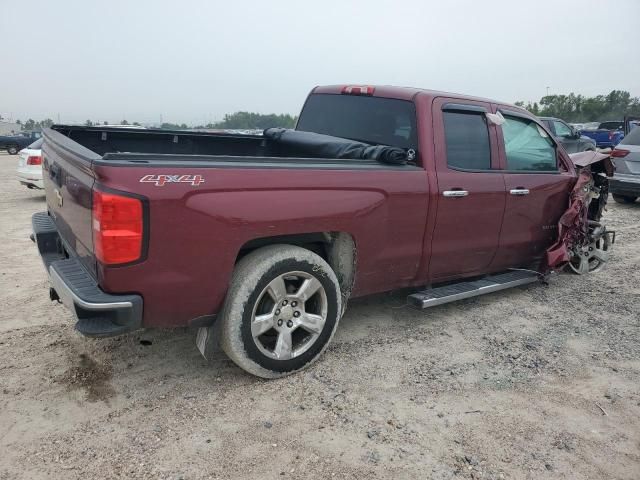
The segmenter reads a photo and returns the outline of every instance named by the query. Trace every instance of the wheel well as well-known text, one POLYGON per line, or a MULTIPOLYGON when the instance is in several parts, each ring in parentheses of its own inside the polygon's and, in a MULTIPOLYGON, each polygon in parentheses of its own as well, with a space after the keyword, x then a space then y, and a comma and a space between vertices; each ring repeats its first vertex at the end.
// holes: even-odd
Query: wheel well
POLYGON ((236 263, 246 255, 255 250, 269 245, 280 244, 296 245, 314 252, 325 260, 335 272, 339 282, 343 299, 343 309, 346 308, 347 301, 350 296, 355 278, 356 264, 356 247, 354 239, 350 234, 343 232, 315 232, 309 233, 256 238, 249 241, 242 246, 236 258, 236 263))

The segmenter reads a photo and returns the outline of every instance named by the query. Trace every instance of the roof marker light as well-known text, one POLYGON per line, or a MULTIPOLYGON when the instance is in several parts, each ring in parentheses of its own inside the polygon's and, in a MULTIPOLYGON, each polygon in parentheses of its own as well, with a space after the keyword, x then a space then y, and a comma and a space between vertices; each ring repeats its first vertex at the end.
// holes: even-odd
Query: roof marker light
POLYGON ((376 88, 372 86, 343 86, 341 93, 344 94, 353 95, 357 95, 372 96, 376 88))

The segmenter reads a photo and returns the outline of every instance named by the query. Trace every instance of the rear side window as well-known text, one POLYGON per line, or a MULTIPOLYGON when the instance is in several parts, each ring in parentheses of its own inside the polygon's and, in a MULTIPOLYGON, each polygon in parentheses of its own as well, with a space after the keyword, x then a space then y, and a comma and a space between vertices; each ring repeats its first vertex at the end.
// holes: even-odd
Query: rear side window
POLYGON ((625 127, 623 122, 604 122, 599 124, 599 129, 616 130, 621 130, 625 127))
POLYGON ((414 104, 409 101, 377 97, 349 95, 317 94, 311 94, 307 100, 299 119, 296 129, 339 137, 376 145, 385 145, 403 148, 417 149, 416 117, 414 104))
POLYGON ((631 130, 621 141, 620 144, 631 145, 640 145, 640 126, 637 126, 631 130))
POLYGON ((557 170, 556 150, 553 142, 542 128, 532 120, 522 118, 505 116, 505 121, 502 126, 508 170, 523 171, 552 171, 557 170))
POLYGON ((472 170, 486 170, 491 168, 491 155, 489 134, 484 114, 467 112, 443 111, 447 160, 449 167, 472 170))
POLYGON ((43 143, 44 139, 42 137, 40 138, 28 146, 27 148, 32 149, 40 149, 43 143))

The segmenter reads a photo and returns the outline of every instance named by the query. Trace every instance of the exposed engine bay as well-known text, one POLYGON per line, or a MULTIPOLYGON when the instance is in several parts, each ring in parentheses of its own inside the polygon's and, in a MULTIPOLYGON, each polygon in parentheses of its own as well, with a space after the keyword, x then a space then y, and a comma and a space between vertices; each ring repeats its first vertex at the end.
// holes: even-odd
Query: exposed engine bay
POLYGON ((578 179, 571 193, 568 210, 561 217, 558 227, 559 237, 557 242, 547 250, 547 268, 554 269, 566 266, 576 273, 581 275, 600 269, 607 261, 615 241, 615 232, 609 230, 600 222, 608 200, 609 177, 613 176, 614 166, 609 154, 588 151, 569 155, 578 172, 578 179))

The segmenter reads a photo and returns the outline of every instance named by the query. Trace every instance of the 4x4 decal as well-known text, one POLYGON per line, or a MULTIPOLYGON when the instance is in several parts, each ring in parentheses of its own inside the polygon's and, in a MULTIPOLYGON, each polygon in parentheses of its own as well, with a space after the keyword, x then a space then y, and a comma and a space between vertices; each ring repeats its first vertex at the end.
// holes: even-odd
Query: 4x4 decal
POLYGON ((200 175, 172 175, 161 174, 157 175, 146 175, 142 177, 139 181, 141 183, 153 183, 157 186, 163 186, 167 183, 188 183, 194 186, 197 186, 205 182, 204 178, 200 175))

